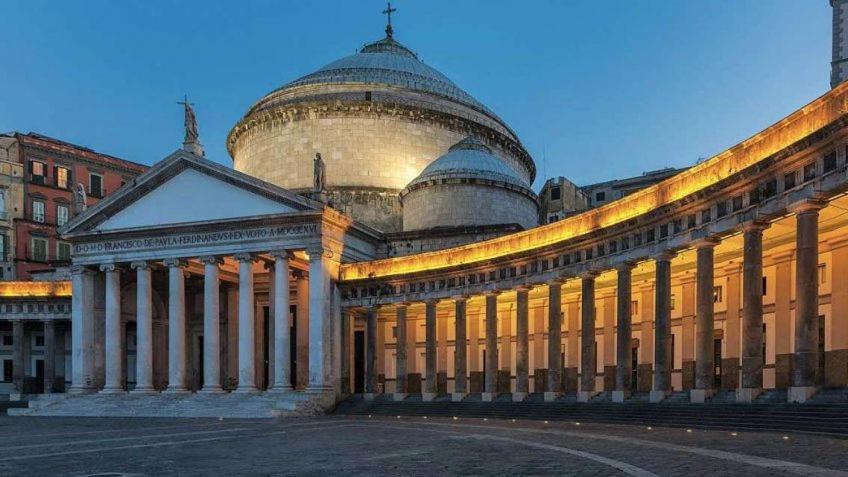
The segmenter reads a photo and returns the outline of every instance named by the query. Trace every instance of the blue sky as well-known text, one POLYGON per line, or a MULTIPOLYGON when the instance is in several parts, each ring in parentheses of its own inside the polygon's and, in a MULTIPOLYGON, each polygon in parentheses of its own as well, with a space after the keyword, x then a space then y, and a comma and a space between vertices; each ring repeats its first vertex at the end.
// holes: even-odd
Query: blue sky
MULTIPOLYGON (((396 0, 395 37, 505 119, 518 134, 538 164, 539 177, 562 175, 581 185, 668 166, 686 166, 736 144, 829 90, 831 11, 827 0, 588 0, 523 2, 499 0, 396 0)), ((36 131, 149 165, 181 146, 183 113, 177 102, 185 92, 196 105, 201 136, 209 158, 231 166, 224 144, 228 131, 254 101, 273 89, 383 36, 383 1, 206 1, 4 0, 4 21, 0 29, 3 65, 0 69, 0 131, 36 131)))

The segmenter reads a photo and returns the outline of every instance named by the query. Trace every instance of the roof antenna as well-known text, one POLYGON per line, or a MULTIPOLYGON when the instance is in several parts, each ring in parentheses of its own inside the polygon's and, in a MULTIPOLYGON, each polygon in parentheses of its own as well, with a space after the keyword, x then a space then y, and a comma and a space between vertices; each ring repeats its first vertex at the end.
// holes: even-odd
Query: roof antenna
POLYGON ((396 8, 392 8, 391 3, 387 1, 387 9, 382 12, 383 14, 387 15, 387 25, 385 31, 388 39, 393 37, 393 30, 391 22, 391 14, 397 10, 396 8))

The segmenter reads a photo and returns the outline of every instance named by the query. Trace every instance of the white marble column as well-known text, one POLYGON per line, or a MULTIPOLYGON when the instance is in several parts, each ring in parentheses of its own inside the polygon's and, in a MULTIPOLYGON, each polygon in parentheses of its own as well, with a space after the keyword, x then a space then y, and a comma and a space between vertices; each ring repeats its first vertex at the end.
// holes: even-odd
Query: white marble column
POLYGON ((72 310, 71 331, 72 351, 71 355, 72 365, 72 383, 69 393, 86 393, 94 391, 94 371, 93 367, 94 331, 93 306, 94 300, 94 272, 86 267, 76 265, 71 268, 72 280, 72 310))
POLYGON ((137 293, 136 316, 137 327, 136 336, 136 386, 133 392, 137 394, 144 394, 155 393, 153 382, 153 343, 152 334, 153 330, 152 321, 152 289, 150 265, 146 262, 132 262, 132 268, 136 270, 137 278, 137 293))
POLYGON ((308 307, 309 317, 309 378, 308 392, 323 394, 334 391, 333 374, 331 367, 332 329, 330 304, 331 300, 329 261, 328 256, 331 252, 319 246, 309 248, 309 303, 308 307))
POLYGON ((203 373, 204 381, 201 392, 207 394, 214 394, 223 392, 220 380, 220 292, 219 266, 224 262, 220 257, 204 257, 200 259, 204 264, 204 306, 203 329, 204 333, 203 340, 203 362, 204 366, 203 373))
POLYGON ((253 264, 256 258, 250 254, 239 254, 234 257, 239 263, 239 288, 238 292, 239 314, 238 366, 239 370, 239 383, 235 392, 242 393, 253 393, 258 391, 255 380, 255 318, 253 264))
POLYGON ((186 329, 185 280, 184 261, 176 259, 170 259, 163 262, 169 271, 169 286, 168 339, 169 349, 168 353, 169 373, 169 383, 166 393, 187 393, 186 382, 186 329))
POLYGON ((274 378, 272 391, 283 392, 292 390, 291 375, 291 347, 289 269, 289 256, 287 251, 279 251, 271 254, 275 261, 274 270, 274 317, 274 378))
POLYGON ((108 394, 124 392, 123 379, 123 344, 124 344, 121 319, 120 270, 112 263, 99 267, 105 274, 105 384, 101 392, 108 394))

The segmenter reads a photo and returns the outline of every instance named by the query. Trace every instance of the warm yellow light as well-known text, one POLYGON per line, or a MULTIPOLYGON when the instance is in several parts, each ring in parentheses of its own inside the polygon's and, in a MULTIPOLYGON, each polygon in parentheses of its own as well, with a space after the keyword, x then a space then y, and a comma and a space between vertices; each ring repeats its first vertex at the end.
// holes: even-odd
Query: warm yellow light
POLYGON ((576 215, 564 220, 525 231, 481 242, 439 251, 372 261, 346 264, 341 267, 340 278, 346 280, 387 277, 458 266, 500 258, 512 254, 544 247, 583 235, 600 228, 627 221, 692 194, 760 162, 833 122, 848 112, 848 83, 843 83, 809 104, 754 136, 683 172, 654 185, 597 208, 576 215))
POLYGON ((0 297, 7 298, 46 297, 71 297, 71 281, 0 281, 0 297))

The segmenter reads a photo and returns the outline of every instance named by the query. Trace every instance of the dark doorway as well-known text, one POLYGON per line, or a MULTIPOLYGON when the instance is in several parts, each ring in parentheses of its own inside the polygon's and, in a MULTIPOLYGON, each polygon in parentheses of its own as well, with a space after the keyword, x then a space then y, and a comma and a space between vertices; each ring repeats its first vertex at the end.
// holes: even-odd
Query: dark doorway
POLYGON ((722 363, 722 339, 714 339, 714 389, 721 389, 722 363))
POLYGON ((290 308, 291 321, 290 334, 290 369, 291 385, 293 389, 296 387, 297 379, 297 321, 296 317, 297 309, 296 305, 291 305, 290 308))
POLYGON ((638 377, 638 347, 634 345, 631 349, 631 380, 630 389, 635 391, 637 389, 638 377))
POLYGON ((354 393, 364 393, 364 359, 365 361, 364 352, 364 331, 354 331, 354 393))
POLYGON ((198 389, 202 389, 204 385, 204 363, 203 340, 203 334, 197 337, 198 359, 198 389))
POLYGON ((35 360, 35 374, 36 384, 35 382, 36 393, 44 393, 44 374, 45 376, 44 367, 44 360, 35 360))

